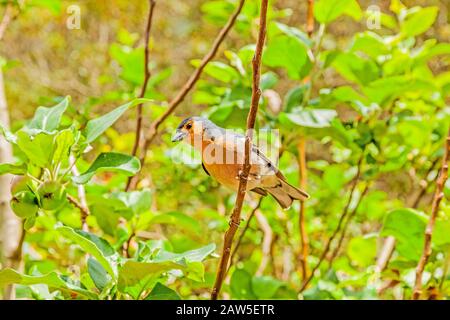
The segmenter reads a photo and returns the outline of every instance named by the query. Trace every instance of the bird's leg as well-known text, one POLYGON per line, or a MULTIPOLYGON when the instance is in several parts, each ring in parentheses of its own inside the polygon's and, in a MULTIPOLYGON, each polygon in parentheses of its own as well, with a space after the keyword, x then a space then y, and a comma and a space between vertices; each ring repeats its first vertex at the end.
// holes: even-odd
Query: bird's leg
POLYGON ((236 180, 240 180, 242 178, 246 179, 248 182, 250 179, 249 175, 248 177, 244 177, 243 174, 243 170, 239 170, 236 176, 235 177, 236 180))

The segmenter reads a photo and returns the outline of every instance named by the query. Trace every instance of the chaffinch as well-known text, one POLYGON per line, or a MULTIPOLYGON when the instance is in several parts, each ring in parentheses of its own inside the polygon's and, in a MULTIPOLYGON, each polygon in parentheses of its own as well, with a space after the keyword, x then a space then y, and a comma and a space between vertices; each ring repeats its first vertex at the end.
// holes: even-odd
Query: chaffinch
MULTIPOLYGON (((199 117, 190 117, 185 119, 180 123, 172 137, 172 142, 184 141, 190 144, 202 154, 202 166, 206 173, 214 178, 223 185, 236 191, 238 190, 240 174, 243 168, 245 153, 245 136, 223 129, 207 119, 199 117)), ((289 208, 294 200, 298 200, 303 201, 310 197, 307 193, 295 187, 288 183, 283 175, 269 159, 262 153, 258 147, 252 143, 250 161, 251 167, 247 183, 247 191, 251 191, 266 197, 269 194, 285 209, 289 208)))

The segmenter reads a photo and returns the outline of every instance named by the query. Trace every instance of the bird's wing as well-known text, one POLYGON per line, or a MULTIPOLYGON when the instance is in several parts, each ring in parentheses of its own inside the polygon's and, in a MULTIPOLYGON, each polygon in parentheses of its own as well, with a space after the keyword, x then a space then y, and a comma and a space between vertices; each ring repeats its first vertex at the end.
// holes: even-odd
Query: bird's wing
MULTIPOLYGON (((252 166, 252 174, 255 169, 254 168, 258 171, 257 174, 262 176, 271 175, 276 175, 281 178, 284 179, 284 178, 276 166, 256 145, 252 144, 251 151, 251 157, 250 161, 252 166)), ((233 143, 228 143, 228 148, 233 148, 237 155, 238 160, 240 160, 240 163, 243 163, 245 158, 245 136, 236 134, 233 138, 235 142, 233 143)))
MULTIPOLYGON (((255 174, 263 176, 274 175, 281 179, 285 180, 284 176, 280 172, 277 167, 255 144, 252 144, 251 155, 251 159, 250 159, 252 167, 251 174, 255 174)), ((222 136, 215 139, 214 143, 223 147, 226 152, 231 152, 236 155, 236 159, 239 164, 243 164, 245 157, 245 136, 227 131, 225 135, 222 136)))

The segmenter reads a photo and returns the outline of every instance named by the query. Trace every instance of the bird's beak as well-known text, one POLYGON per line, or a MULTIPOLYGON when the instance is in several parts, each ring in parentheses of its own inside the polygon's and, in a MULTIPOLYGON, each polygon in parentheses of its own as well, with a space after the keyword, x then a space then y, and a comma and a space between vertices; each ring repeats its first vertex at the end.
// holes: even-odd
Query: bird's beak
POLYGON ((180 130, 177 130, 173 135, 171 139, 172 142, 177 142, 183 140, 187 135, 187 133, 180 130))

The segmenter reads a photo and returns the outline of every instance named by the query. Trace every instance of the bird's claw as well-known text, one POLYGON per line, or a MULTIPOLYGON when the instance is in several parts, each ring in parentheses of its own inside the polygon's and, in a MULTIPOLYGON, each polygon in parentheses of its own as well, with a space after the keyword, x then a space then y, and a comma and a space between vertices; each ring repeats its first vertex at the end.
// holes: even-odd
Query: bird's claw
POLYGON ((240 180, 242 178, 248 181, 253 180, 258 180, 262 177, 260 175, 256 174, 251 174, 251 173, 246 177, 243 176, 243 171, 241 170, 239 170, 237 175, 235 177, 236 180, 240 180))

